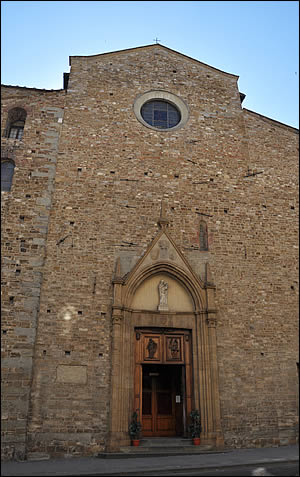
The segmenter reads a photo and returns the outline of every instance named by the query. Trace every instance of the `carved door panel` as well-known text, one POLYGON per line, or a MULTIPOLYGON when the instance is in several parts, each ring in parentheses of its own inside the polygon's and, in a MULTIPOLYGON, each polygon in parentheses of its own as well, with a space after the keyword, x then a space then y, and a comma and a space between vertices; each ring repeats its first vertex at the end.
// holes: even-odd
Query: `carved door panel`
POLYGON ((179 364, 184 364, 186 360, 185 353, 184 338, 184 334, 171 334, 169 333, 163 334, 145 333, 147 332, 141 334, 137 343, 136 360, 144 363, 179 364))
POLYGON ((161 363, 163 360, 163 340, 161 335, 157 334, 149 334, 145 333, 142 337, 142 358, 143 362, 161 363))

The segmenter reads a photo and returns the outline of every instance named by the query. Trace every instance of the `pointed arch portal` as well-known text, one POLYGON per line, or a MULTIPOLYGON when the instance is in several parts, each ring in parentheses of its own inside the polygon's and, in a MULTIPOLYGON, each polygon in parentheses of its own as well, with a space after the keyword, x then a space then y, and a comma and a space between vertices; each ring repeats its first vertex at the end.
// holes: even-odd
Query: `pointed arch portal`
POLYGON ((110 428, 109 440, 107 450, 114 451, 125 445, 129 445, 128 425, 133 411, 137 410, 142 424, 142 436, 188 436, 189 415, 192 409, 200 409, 202 426, 201 443, 223 447, 223 436, 221 431, 216 348, 216 312, 214 304, 214 285, 203 282, 195 273, 163 226, 143 256, 129 272, 122 277, 120 264, 117 264, 116 275, 114 281, 114 296, 112 316, 113 332, 110 428))

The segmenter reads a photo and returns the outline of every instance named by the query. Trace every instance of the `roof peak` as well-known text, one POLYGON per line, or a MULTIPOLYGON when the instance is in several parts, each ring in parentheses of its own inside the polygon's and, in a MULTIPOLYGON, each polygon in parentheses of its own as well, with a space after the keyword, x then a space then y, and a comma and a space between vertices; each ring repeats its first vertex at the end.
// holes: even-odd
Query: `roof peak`
POLYGON ((184 58, 197 63, 218 72, 226 75, 227 76, 233 77, 238 79, 240 76, 230 73, 224 71, 209 65, 189 56, 179 52, 164 45, 157 43, 152 44, 125 49, 102 53, 91 55, 75 55, 69 56, 69 63, 70 67, 72 58, 93 58, 97 57, 113 55, 125 53, 136 50, 148 49, 153 48, 157 48, 169 51, 169 52, 180 56, 184 58))

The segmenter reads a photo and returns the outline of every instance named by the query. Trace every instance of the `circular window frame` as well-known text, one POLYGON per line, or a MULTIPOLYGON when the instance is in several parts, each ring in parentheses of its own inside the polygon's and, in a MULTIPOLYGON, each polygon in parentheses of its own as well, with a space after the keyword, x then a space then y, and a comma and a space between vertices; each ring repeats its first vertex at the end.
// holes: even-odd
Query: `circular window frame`
POLYGON ((134 113, 139 122, 148 128, 156 131, 163 132, 169 132, 174 131, 182 127, 187 123, 189 116, 189 111, 187 106, 183 100, 177 96, 173 94, 166 91, 160 90, 153 90, 142 94, 136 98, 133 107, 134 113), (167 102, 177 108, 181 116, 179 123, 177 125, 170 128, 158 128, 153 126, 149 124, 142 118, 141 111, 142 106, 150 101, 154 101, 156 100, 162 100, 167 102))

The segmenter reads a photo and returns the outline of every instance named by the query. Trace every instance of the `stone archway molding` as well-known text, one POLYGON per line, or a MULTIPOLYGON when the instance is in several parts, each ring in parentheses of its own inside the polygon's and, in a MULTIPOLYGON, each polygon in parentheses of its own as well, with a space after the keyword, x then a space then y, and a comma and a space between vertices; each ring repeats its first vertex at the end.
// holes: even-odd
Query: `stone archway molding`
POLYGON ((185 329, 191 331, 193 354, 192 358, 193 378, 193 407, 201 410, 203 431, 202 436, 202 442, 222 447, 223 443, 223 436, 221 430, 217 364, 216 327, 216 311, 214 301, 215 286, 211 284, 206 283, 197 276, 169 234, 164 226, 158 233, 143 255, 132 268, 129 272, 122 276, 122 266, 120 256, 116 264, 115 277, 113 281, 114 291, 112 311, 112 361, 110 431, 107 446, 107 451, 115 451, 130 443, 128 432, 128 425, 139 390, 135 389, 135 382, 141 382, 135 374, 141 372, 135 364, 135 344, 134 340, 136 328, 144 327, 152 328, 167 326, 174 329, 185 329), (190 295, 193 305, 193 309, 186 312, 167 311, 134 309, 132 305, 136 292, 143 283, 158 275, 162 275, 176 281, 190 295))

